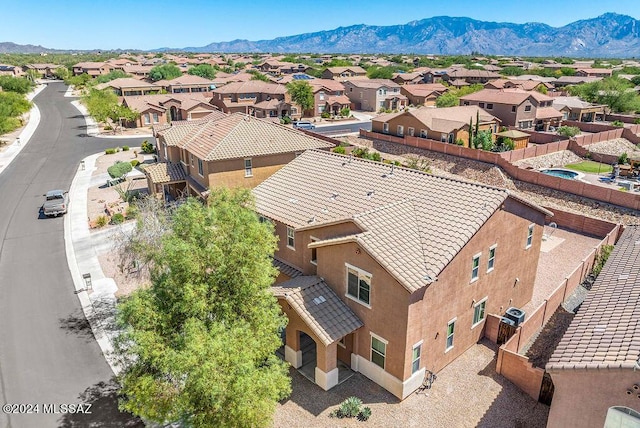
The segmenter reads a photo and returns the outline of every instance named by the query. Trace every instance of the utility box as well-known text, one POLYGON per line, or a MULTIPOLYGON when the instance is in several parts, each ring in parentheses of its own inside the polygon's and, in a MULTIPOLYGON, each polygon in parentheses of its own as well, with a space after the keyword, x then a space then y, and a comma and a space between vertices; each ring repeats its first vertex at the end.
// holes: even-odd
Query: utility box
POLYGON ((511 320, 516 324, 513 325, 517 326, 524 322, 525 318, 525 311, 522 310, 514 307, 511 307, 506 310, 505 317, 511 320))

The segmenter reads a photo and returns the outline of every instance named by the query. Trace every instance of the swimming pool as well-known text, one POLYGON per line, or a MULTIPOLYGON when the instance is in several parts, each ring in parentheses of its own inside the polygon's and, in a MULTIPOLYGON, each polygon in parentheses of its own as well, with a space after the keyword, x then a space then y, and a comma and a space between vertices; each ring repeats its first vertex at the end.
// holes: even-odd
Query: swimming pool
POLYGON ((581 174, 577 172, 569 170, 556 168, 550 168, 548 169, 544 169, 540 170, 541 173, 567 179, 575 180, 579 178, 581 174))

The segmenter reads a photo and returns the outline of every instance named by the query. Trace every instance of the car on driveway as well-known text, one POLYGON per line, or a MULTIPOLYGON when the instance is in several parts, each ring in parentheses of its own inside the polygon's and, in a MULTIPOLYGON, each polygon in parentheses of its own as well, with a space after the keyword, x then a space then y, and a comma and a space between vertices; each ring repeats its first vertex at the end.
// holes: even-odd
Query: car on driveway
POLYGON ((312 123, 308 121, 296 121, 298 122, 294 122, 293 127, 297 129, 313 130, 315 129, 315 125, 312 123))
POLYGON ((66 214, 68 209, 69 201, 69 196, 67 191, 59 190, 50 190, 45 195, 45 201, 42 206, 42 211, 45 216, 56 216, 66 214))

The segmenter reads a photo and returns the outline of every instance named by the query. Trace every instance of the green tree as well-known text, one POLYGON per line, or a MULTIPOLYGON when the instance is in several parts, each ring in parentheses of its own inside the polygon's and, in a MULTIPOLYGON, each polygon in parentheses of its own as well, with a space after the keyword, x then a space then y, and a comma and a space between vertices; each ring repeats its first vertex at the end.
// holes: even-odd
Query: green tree
POLYGON ((88 74, 84 73, 82 74, 68 77, 65 81, 66 84, 74 86, 77 89, 81 89, 86 87, 92 79, 88 74))
POLYGON ((162 64, 164 65, 159 65, 152 68, 149 73, 149 78, 153 81, 166 80, 170 80, 182 76, 182 72, 178 66, 174 64, 162 64))
POLYGON ((631 80, 631 82, 635 85, 640 85, 640 75, 638 76, 634 76, 631 80))
POLYGON ((28 93, 34 86, 32 81, 25 78, 22 78, 5 75, 0 75, 0 87, 3 91, 16 92, 14 93, 24 94, 28 93))
POLYGON ((393 76, 395 68, 391 67, 380 67, 374 66, 367 69, 367 77, 371 79, 391 79, 393 76))
POLYGON ((576 95, 590 102, 607 105, 613 112, 634 112, 640 110, 640 98, 632 89, 633 85, 630 81, 616 77, 610 77, 602 80, 569 87, 568 90, 572 95, 576 95))
POLYGON ((10 132, 21 126, 22 122, 20 116, 30 110, 32 104, 27 100, 24 95, 16 92, 0 92, 0 135, 10 132))
POLYGON ((298 80, 287 83, 286 87, 288 92, 291 96, 292 101, 296 103, 301 106, 303 114, 307 111, 313 109, 314 105, 314 100, 313 89, 309 83, 303 80, 298 80))
MULTIPOLYGON (((217 189, 211 194, 207 206, 191 198, 177 209, 167 225, 169 230, 158 235, 160 239, 140 246, 140 256, 151 260, 151 286, 138 290, 118 304, 118 319, 123 331, 115 347, 123 363, 123 370, 119 376, 121 387, 121 408, 154 422, 161 423, 180 421, 186 427, 261 427, 269 425, 277 402, 290 394, 290 382, 286 366, 274 353, 281 344, 279 333, 286 323, 276 299, 269 290, 277 274, 270 261, 277 246, 272 224, 258 222, 249 190, 217 189)), ((139 228, 145 223, 140 213, 139 228)))
POLYGON ((69 78, 71 73, 67 67, 58 67, 53 71, 53 75, 58 79, 63 80, 65 80, 69 78))
POLYGON ((252 74, 251 80, 257 80, 266 82, 270 82, 270 79, 265 75, 256 70, 248 70, 247 72, 250 74, 252 74))
POLYGON ((30 69, 28 70, 27 70, 25 74, 25 78, 32 82, 35 82, 37 78, 38 79, 42 77, 41 76, 36 70, 30 69))
POLYGON ((216 75, 217 71, 212 65, 208 64, 200 64, 193 67, 188 70, 188 74, 192 75, 196 75, 205 78, 210 79, 214 79, 216 75))
POLYGON ((454 91, 449 91, 439 96, 436 100, 436 107, 440 108, 458 106, 459 104, 459 98, 454 91))
POLYGON ((564 126, 560 126, 557 130, 558 135, 559 135, 570 138, 580 134, 581 130, 577 127, 564 126))
POLYGON ((112 127, 115 133, 119 127, 121 120, 130 121, 134 120, 138 117, 139 113, 132 110, 127 107, 120 104, 116 94, 109 90, 103 90, 91 89, 88 93, 84 95, 82 99, 89 113, 96 121, 112 127))
POLYGON ((125 71, 119 70, 114 70, 106 74, 102 75, 101 75, 94 79, 94 82, 98 84, 103 83, 109 82, 116 79, 120 78, 124 78, 131 77, 131 75, 124 72, 125 71))

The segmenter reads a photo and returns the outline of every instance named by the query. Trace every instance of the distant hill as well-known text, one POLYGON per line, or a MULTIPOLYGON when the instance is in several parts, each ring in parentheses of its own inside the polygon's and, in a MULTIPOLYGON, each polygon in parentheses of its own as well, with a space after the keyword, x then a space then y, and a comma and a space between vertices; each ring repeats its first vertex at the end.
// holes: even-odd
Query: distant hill
POLYGON ((54 50, 45 48, 41 46, 31 45, 20 45, 15 43, 9 42, 0 42, 0 53, 48 53, 57 52, 54 50))
POLYGON ((539 23, 516 24, 479 21, 463 17, 435 17, 393 26, 379 26, 357 25, 330 30, 257 41, 239 40, 209 44, 205 46, 163 50, 198 52, 268 52, 291 53, 311 52, 322 53, 404 53, 427 54, 467 54, 474 53, 531 56, 616 57, 640 57, 640 21, 629 16, 612 13, 607 13, 596 18, 577 21, 558 28, 539 23))

